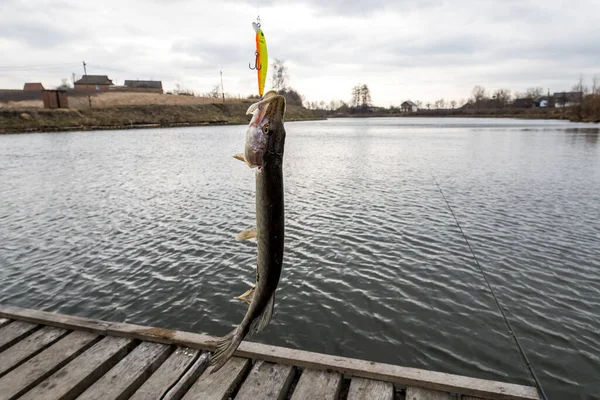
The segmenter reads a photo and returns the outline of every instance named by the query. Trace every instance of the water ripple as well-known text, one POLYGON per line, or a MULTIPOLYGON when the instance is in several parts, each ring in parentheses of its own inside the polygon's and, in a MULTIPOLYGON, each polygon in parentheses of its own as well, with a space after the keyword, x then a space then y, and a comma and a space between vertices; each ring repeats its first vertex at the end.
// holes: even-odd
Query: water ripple
MULTIPOLYGON (((327 353, 525 384, 532 384, 482 277, 430 174, 437 177, 546 389, 552 398, 598 398, 600 359, 600 155, 597 131, 560 121, 381 119, 289 123, 285 162, 286 228, 285 261, 273 322, 257 341, 327 353)), ((254 283, 256 243, 234 241, 235 233, 254 225, 254 173, 231 157, 243 147, 243 128, 217 127, 130 131, 11 135, 0 136, 0 178, 3 186, 0 201, 0 302, 102 319, 131 322, 222 335, 242 319, 246 307, 234 298, 254 283)))

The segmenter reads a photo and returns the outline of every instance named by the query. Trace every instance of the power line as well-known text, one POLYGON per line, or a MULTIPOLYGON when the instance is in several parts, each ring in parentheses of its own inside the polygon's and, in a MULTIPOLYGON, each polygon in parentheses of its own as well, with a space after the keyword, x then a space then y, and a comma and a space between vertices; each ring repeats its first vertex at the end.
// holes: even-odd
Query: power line
POLYGON ((433 173, 432 177, 437 186, 439 191, 442 196, 460 231, 474 259, 497 306, 506 325, 509 335, 513 338, 519 353, 535 383, 537 389, 543 400, 547 400, 547 397, 540 382, 528 358, 521 345, 519 340, 510 323, 491 285, 468 240, 457 218, 443 192, 433 173))

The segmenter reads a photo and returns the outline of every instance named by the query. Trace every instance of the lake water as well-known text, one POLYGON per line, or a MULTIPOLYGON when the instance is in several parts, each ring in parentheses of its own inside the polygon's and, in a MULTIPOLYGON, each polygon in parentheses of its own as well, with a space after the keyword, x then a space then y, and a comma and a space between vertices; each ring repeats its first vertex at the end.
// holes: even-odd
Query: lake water
MULTIPOLYGON (((271 344, 522 384, 532 383, 472 256, 431 176, 437 177, 550 399, 600 399, 600 150, 598 126, 562 122, 488 119, 453 119, 381 118, 289 123, 284 166, 286 205, 286 250, 274 317, 268 329, 253 340, 271 344)), ((145 324, 216 335, 225 334, 244 317, 246 304, 231 299, 247 290, 254 280, 256 243, 234 241, 239 230, 254 226, 254 175, 244 164, 230 157, 243 149, 245 126, 223 126, 172 129, 0 135, 0 303, 88 317, 145 324)))

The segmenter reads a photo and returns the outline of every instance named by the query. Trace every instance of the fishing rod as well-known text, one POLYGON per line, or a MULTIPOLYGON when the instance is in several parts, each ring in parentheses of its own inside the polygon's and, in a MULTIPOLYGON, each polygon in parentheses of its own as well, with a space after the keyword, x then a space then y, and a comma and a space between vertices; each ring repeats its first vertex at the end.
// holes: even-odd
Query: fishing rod
POLYGON ((431 174, 434 181, 457 225, 476 263, 495 302, 497 307, 499 310, 507 328, 509 334, 513 339, 520 355, 523 361, 526 365, 530 374, 534 381, 539 395, 541 395, 542 400, 548 400, 548 399, 540 381, 537 376, 526 354, 521 345, 519 340, 510 323, 503 308, 500 303, 488 279, 486 274, 478 260, 466 236, 453 210, 443 192, 437 180, 433 174, 431 174))

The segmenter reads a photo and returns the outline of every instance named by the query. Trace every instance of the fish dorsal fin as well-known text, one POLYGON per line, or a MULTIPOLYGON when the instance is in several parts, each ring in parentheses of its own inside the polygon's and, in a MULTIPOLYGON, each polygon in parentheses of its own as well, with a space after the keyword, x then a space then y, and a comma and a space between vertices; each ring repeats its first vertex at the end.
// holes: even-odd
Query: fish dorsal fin
POLYGON ((249 337, 251 338, 254 335, 262 331, 269 323, 272 317, 274 310, 275 298, 275 294, 273 294, 262 314, 253 321, 250 327, 249 337))

